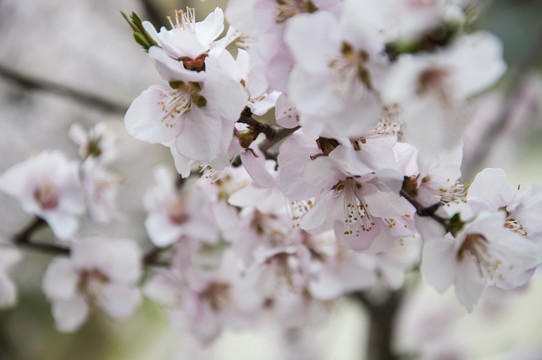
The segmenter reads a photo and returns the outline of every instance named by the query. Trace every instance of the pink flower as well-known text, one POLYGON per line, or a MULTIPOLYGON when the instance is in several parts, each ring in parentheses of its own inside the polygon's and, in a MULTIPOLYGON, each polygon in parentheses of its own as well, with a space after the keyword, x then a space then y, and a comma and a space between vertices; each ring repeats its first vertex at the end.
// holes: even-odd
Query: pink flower
POLYGON ((148 213, 145 223, 145 227, 152 241, 156 246, 163 247, 173 244, 185 235, 191 239, 215 244, 219 239, 219 233, 207 198, 193 189, 193 184, 189 182, 181 189, 175 188, 175 175, 163 166, 155 170, 155 184, 144 195, 144 205, 148 213))
POLYGON ((73 244, 70 259, 60 258, 54 260, 47 269, 43 281, 43 290, 48 298, 52 303, 52 310, 58 330, 65 332, 73 332, 84 323, 89 313, 89 308, 95 306, 111 317, 117 319, 123 319, 131 315, 141 300, 137 283, 140 277, 141 269, 141 255, 139 249, 132 240, 120 239, 109 239, 99 237, 95 238, 87 238, 73 244))
POLYGON ((442 292, 454 283, 456 294, 461 302, 471 312, 486 287, 493 286, 505 289, 511 289, 525 284, 532 275, 532 270, 542 262, 542 249, 531 241, 504 226, 506 213, 502 210, 494 213, 484 212, 480 213, 477 217, 455 236, 450 233, 445 234, 442 225, 430 219, 423 219, 417 225, 424 240, 424 244, 421 271, 427 281, 438 290, 442 292))
MULTIPOLYGON (((125 124, 129 133, 137 139, 152 143, 161 143, 167 146, 174 147, 178 154, 186 159, 210 163, 217 162, 227 150, 233 137, 233 124, 237 120, 247 101, 247 95, 241 84, 233 80, 221 70, 207 70, 205 79, 201 82, 175 83, 170 87, 155 85, 151 86, 135 99, 125 115, 125 124)), ((218 168, 222 168, 228 164, 226 159, 214 165, 218 168)))
POLYGON ((83 194, 77 174, 77 163, 66 159, 63 153, 56 151, 44 151, 8 169, 0 178, 0 189, 19 200, 24 210, 29 213, 43 218, 49 225, 56 236, 62 239, 66 239, 75 234, 79 225, 78 217, 85 211, 85 203, 83 194))

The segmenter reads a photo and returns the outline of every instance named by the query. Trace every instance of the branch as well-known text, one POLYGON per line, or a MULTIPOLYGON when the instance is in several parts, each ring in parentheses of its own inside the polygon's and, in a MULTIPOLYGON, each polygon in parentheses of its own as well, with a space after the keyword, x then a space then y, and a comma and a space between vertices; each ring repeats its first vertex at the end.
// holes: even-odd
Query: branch
POLYGON ((165 251, 170 249, 171 247, 160 248, 155 246, 154 246, 146 252, 143 256, 142 262, 143 266, 170 267, 170 263, 165 261, 161 261, 159 258, 161 254, 165 251))
POLYGON ((283 128, 275 132, 272 136, 267 138, 265 141, 260 144, 260 150, 267 155, 268 150, 273 146, 287 137, 292 134, 299 129, 300 129, 300 126, 298 126, 294 128, 283 128))
MULTIPOLYGON (((71 248, 52 244, 48 244, 41 242, 33 242, 31 238, 34 232, 46 225, 46 222, 37 216, 30 224, 19 233, 13 236, 13 243, 18 247, 54 256, 69 256, 71 252, 71 248)), ((169 267, 170 266, 169 262, 160 260, 159 257, 163 252, 170 249, 170 247, 163 248, 153 247, 143 255, 142 262, 143 266, 169 267)))
POLYGON ((437 204, 427 207, 425 207, 421 204, 404 189, 401 189, 400 194, 402 196, 408 201, 415 207, 417 211, 417 215, 423 217, 430 217, 438 222, 448 230, 448 220, 440 216, 435 213, 441 205, 437 204))
POLYGON ((264 133, 268 139, 269 138, 272 137, 277 132, 269 125, 261 122, 253 118, 252 117, 250 113, 246 114, 248 113, 243 112, 237 122, 246 124, 253 128, 260 133, 264 133))
POLYGON ((370 297, 364 292, 356 292, 351 294, 354 299, 366 308, 369 319, 369 337, 367 347, 367 360, 394 360, 399 358, 394 354, 392 346, 394 322, 396 314, 403 298, 403 290, 398 290, 389 293, 388 297, 381 301, 371 301, 370 297))
POLYGON ((85 105, 101 109, 102 111, 123 114, 127 111, 127 106, 121 105, 87 92, 44 80, 36 79, 22 74, 0 64, 0 76, 22 87, 32 90, 50 92, 70 99, 85 105))
POLYGON ((28 249, 39 252, 55 256, 69 256, 71 251, 70 252, 70 248, 51 244, 40 243, 36 243, 31 241, 31 237, 34 232, 45 225, 47 224, 43 219, 36 217, 29 225, 18 234, 13 237, 13 243, 18 247, 28 249))
POLYGON ((509 129, 508 127, 514 107, 518 100, 522 95, 522 85, 529 72, 539 64, 542 57, 542 53, 538 50, 542 48, 542 26, 540 26, 534 38, 535 42, 532 46, 532 50, 525 57, 512 76, 504 96, 504 104, 497 120, 494 122, 477 142, 477 146, 471 158, 464 162, 462 169, 463 178, 467 179, 472 178, 474 174, 481 166, 491 152, 496 141, 509 129))
POLYGON ((260 150, 264 153, 267 159, 276 159, 276 155, 269 154, 268 152, 273 146, 287 137, 299 129, 300 129, 300 125, 294 128, 289 128, 275 127, 257 120, 253 118, 250 109, 246 108, 241 114, 237 122, 247 124, 251 128, 257 132, 251 135, 245 145, 243 145, 243 141, 240 137, 240 141, 243 147, 248 147, 253 140, 257 137, 259 133, 263 133, 266 137, 266 140, 259 145, 260 150))

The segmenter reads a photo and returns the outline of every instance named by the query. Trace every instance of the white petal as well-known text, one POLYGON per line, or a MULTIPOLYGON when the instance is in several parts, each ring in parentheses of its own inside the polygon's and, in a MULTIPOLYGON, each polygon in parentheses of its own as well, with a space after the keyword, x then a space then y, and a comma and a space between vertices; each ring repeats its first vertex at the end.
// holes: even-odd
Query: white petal
POLYGON ((108 284, 104 284, 102 288, 102 294, 98 297, 97 304, 106 314, 115 319, 123 319, 131 316, 141 301, 141 295, 139 289, 115 283, 110 283, 108 284))
POLYGON ((174 96, 173 90, 163 86, 153 85, 141 93, 132 103, 126 113, 124 120, 127 131, 134 137, 140 140, 152 143, 164 143, 172 140, 182 130, 183 120, 183 115, 178 115, 174 112, 169 115, 160 102, 167 101, 174 96))
POLYGON ((455 284, 456 293, 461 303, 466 307, 467 311, 471 312, 482 294, 487 285, 487 281, 482 278, 477 259, 469 253, 465 252, 457 273, 455 284))
POLYGON ((187 158, 207 162, 212 161, 218 156, 222 133, 222 123, 219 115, 199 108, 190 110, 189 118, 186 121, 183 131, 177 137, 175 143, 176 148, 179 154, 187 158))
POLYGON ((57 329, 62 332, 72 332, 76 330, 84 323, 87 318, 89 309, 82 295, 78 295, 72 298, 64 300, 54 301, 52 304, 52 313, 55 320, 56 326, 57 329))
MULTIPOLYGON (((440 292, 443 292, 451 285, 455 278, 458 265, 456 260, 457 256, 455 240, 450 236, 433 239, 428 241, 424 241, 422 257, 421 271, 426 281, 440 292)), ((427 219, 428 222, 432 220, 437 226, 441 226, 432 219, 427 219)))
POLYGON ((241 151, 240 155, 243 165, 248 173, 257 184, 262 187, 267 188, 272 188, 276 186, 276 183, 272 176, 265 169, 258 159, 254 156, 252 152, 248 151, 241 151))
POLYGON ((329 191, 308 211, 302 219, 300 225, 302 229, 308 230, 316 228, 323 224, 327 217, 328 213, 333 201, 334 193, 333 191, 329 191))
POLYGON ((51 229, 54 233, 57 238, 62 239, 67 239, 71 237, 75 234, 79 227, 79 222, 78 218, 70 214, 64 214, 57 212, 49 212, 44 215, 44 220, 46 220, 51 229))
POLYGON ((475 207, 479 211, 486 210, 495 211, 511 203, 514 196, 514 190, 511 185, 505 172, 501 169, 495 169, 487 168, 477 174, 474 180, 468 190, 468 200, 470 205, 475 207))
POLYGON ((79 271, 75 266, 71 260, 58 258, 51 262, 47 268, 43 279, 42 288, 47 297, 51 299, 69 299, 75 296, 79 280, 79 271))
POLYGON ((195 24, 196 29, 195 30, 197 38, 204 47, 206 47, 222 33, 224 29, 224 16, 223 12, 221 8, 217 7, 214 11, 207 16, 204 20, 195 24))
POLYGON ((220 70, 213 69, 207 71, 207 78, 200 93, 207 101, 207 104, 217 111, 219 115, 227 121, 232 123, 238 120, 240 115, 244 108, 248 100, 248 96, 241 83, 236 81, 220 70))
POLYGON ((317 72, 326 71, 329 66, 329 62, 335 55, 339 55, 341 42, 339 29, 337 21, 333 15, 325 11, 309 14, 300 14, 290 19, 287 23, 285 35, 285 40, 297 62, 306 69, 311 72, 317 72))
POLYGON ((159 247, 165 247, 170 245, 177 241, 185 232, 182 226, 173 224, 166 216, 166 214, 158 213, 150 213, 147 217, 144 224, 147 232, 153 244, 159 247))

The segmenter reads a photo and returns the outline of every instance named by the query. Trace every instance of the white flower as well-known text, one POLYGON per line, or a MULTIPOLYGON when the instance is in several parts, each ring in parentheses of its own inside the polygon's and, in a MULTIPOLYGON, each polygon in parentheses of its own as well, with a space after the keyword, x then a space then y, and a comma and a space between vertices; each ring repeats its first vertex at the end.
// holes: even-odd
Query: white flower
POLYGON ((53 261, 47 269, 43 281, 43 290, 48 298, 52 303, 52 310, 58 330, 65 332, 73 332, 84 323, 88 315, 90 306, 95 306, 111 317, 117 319, 122 319, 131 315, 140 301, 140 293, 136 283, 140 279, 141 265, 141 255, 139 249, 132 240, 120 239, 109 239, 98 237, 81 240, 73 244, 70 259, 60 258, 53 261))
POLYGON ((88 211, 93 220, 100 222, 108 222, 112 219, 119 218, 120 215, 117 208, 116 199, 119 188, 123 181, 122 177, 118 174, 111 171, 104 167, 94 158, 87 158, 81 165, 79 174, 84 192, 87 205, 88 211))
POLYGON ((180 189, 176 188, 174 175, 166 167, 159 167, 154 172, 155 184, 145 194, 143 199, 145 208, 148 213, 145 223, 145 227, 153 243, 160 248, 173 244, 183 236, 187 236, 194 240, 199 240, 214 244, 219 238, 219 233, 212 214, 210 204, 203 195, 193 190, 190 182, 186 184, 180 189))
POLYGON ((353 36, 346 25, 330 13, 321 11, 311 14, 300 14, 289 20, 285 35, 285 39, 296 61, 290 76, 288 91, 290 99, 299 112, 301 125, 309 134, 330 137, 359 137, 377 122, 382 112, 382 107, 375 90, 371 71, 381 60, 379 45, 375 34, 368 34, 365 38, 353 36))
MULTIPOLYGON (((232 79, 222 71, 217 69, 207 71, 207 75, 204 81, 200 83, 192 82, 186 83, 180 82, 172 84, 173 88, 156 85, 151 86, 135 99, 125 115, 125 124, 128 131, 131 135, 140 140, 152 143, 161 143, 167 146, 174 146, 179 155, 188 160, 202 161, 208 163, 215 161, 223 156, 227 151, 233 136, 233 124, 237 120, 247 101, 247 95, 241 84, 232 79)), ((220 164, 223 168, 228 162, 220 164)))
POLYGON ((88 157, 97 158, 101 162, 105 163, 116 159, 118 155, 118 138, 110 125, 104 122, 100 122, 87 131, 79 124, 72 124, 69 130, 69 136, 75 143, 79 145, 79 153, 82 159, 87 159, 88 157))
POLYGON ((459 300, 470 312, 487 286, 494 286, 505 289, 511 289, 525 284, 532 275, 532 270, 542 262, 542 249, 528 239, 515 232, 511 231, 504 226, 506 214, 503 210, 495 213, 483 212, 454 237, 451 233, 444 234, 442 225, 430 219, 425 219, 417 224, 424 241, 424 245, 421 270, 426 280, 439 291, 444 292, 453 282, 459 300))
POLYGON ((29 213, 34 214, 42 218, 48 223, 55 235, 61 239, 65 239, 75 234, 79 226, 78 217, 85 211, 85 203, 77 173, 77 162, 69 161, 60 151, 45 151, 8 169, 0 178, 0 189, 19 200, 24 210, 29 213))

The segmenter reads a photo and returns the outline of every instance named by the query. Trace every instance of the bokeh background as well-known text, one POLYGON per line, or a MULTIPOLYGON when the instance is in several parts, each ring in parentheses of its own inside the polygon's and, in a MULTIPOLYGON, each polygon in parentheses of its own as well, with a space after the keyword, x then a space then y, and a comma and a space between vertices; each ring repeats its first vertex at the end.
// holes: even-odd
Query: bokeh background
MULTIPOLYGON (((69 126, 76 122, 88 127, 100 121, 110 122, 122 134, 123 156, 112 166, 124 175, 124 183, 119 202, 125 216, 120 224, 107 225, 83 224, 82 234, 106 233, 111 236, 136 238, 144 249, 150 246, 144 234, 141 195, 151 182, 151 170, 157 163, 172 163, 167 149, 138 142, 123 133, 123 114, 133 98, 151 84, 162 82, 154 68, 153 63, 133 40, 131 30, 119 13, 133 11, 157 25, 166 23, 166 15, 189 6, 196 8, 199 21, 216 6, 225 6, 227 1, 119 0, 104 1, 94 0, 0 0, 0 173, 39 149, 60 149, 73 158, 77 158, 77 147, 67 137, 69 126)), ((122 323, 114 322, 96 312, 81 330, 71 335, 56 332, 48 303, 41 291, 41 276, 50 258, 46 254, 26 253, 23 261, 12 270, 19 290, 19 302, 16 307, 0 312, 0 360, 69 360, 270 359, 287 358, 281 347, 295 337, 307 359, 363 359, 366 331, 363 309, 347 298, 334 308, 329 319, 319 327, 284 333, 269 318, 252 331, 227 331, 211 346, 203 349, 189 336, 172 332, 168 326, 165 311, 147 300, 132 318, 122 323)), ((542 0, 486 0, 472 2, 478 16, 476 27, 489 30, 501 38, 509 71, 490 93, 479 95, 484 105, 475 115, 476 121, 469 131, 466 146, 487 156, 467 157, 465 165, 466 178, 482 167, 502 167, 508 172, 512 184, 542 183, 542 86, 541 73, 542 33, 542 0), (495 131, 484 135, 485 124, 495 131)), ((542 359, 542 277, 536 276, 527 288, 505 295, 490 296, 470 315, 460 308, 451 290, 443 296, 421 284, 406 301, 404 312, 398 323, 397 346, 415 353, 422 347, 451 348, 460 349, 461 359, 542 359)), ((0 193, 0 235, 7 239, 26 225, 32 218, 23 213, 18 203, 0 193)), ((51 238, 51 233, 44 231, 41 238, 51 238)))

